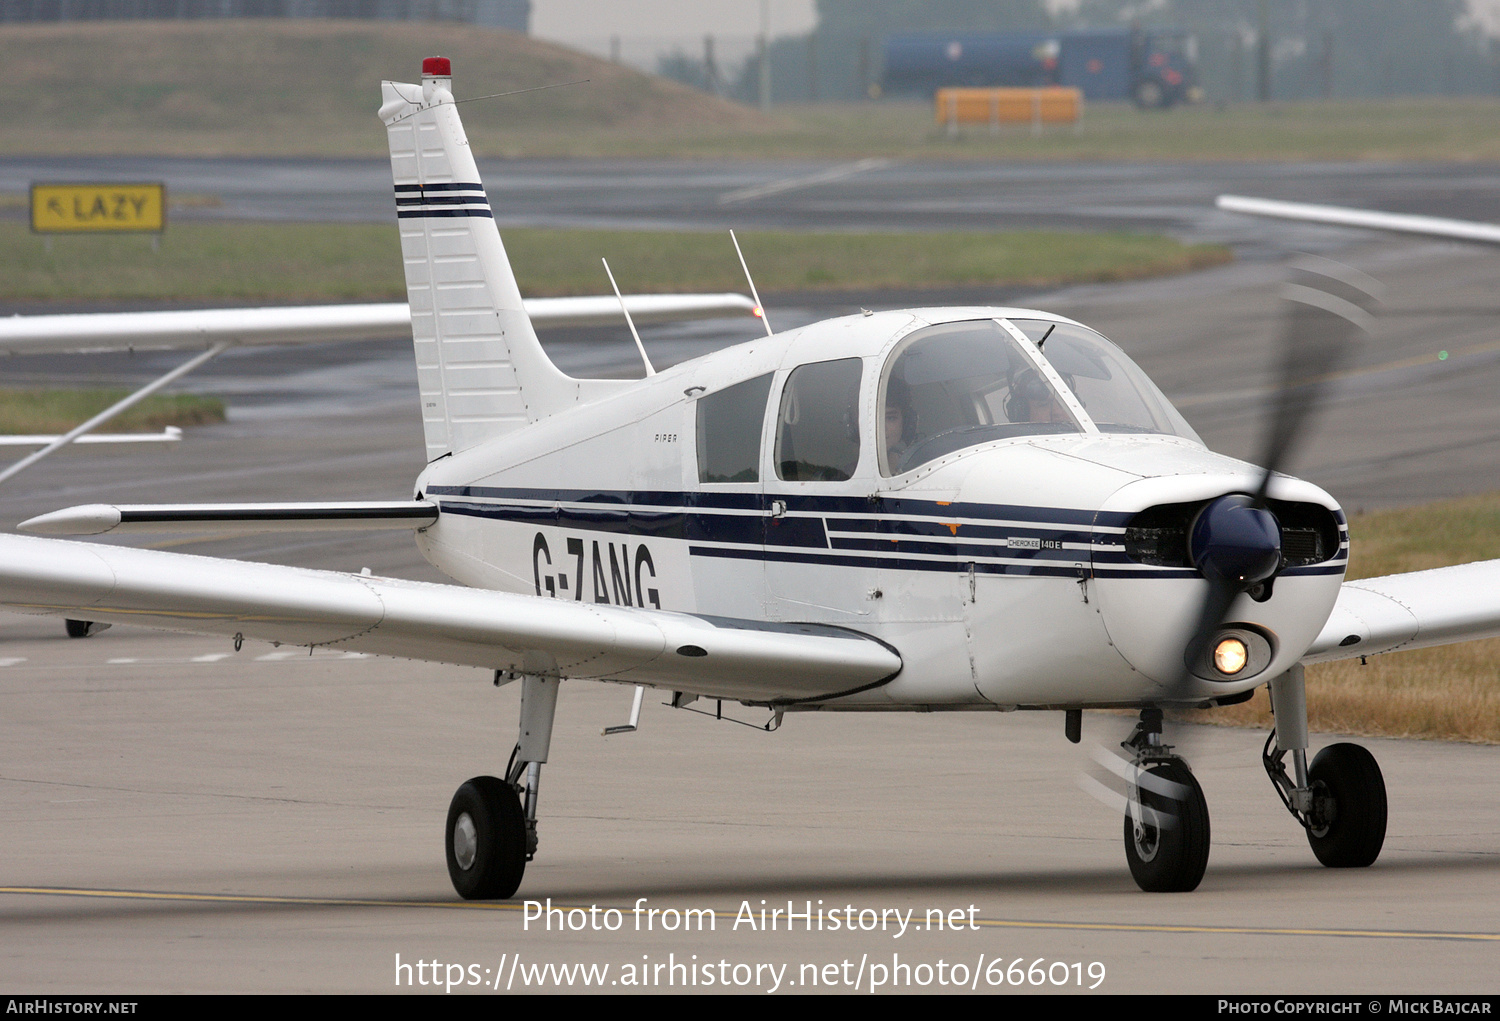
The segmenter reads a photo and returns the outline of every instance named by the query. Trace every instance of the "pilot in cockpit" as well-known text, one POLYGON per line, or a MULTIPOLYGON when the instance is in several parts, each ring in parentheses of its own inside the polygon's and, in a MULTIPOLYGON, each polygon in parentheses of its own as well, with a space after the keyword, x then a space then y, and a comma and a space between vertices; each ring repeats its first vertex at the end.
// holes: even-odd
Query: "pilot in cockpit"
POLYGON ((909 387, 904 380, 894 376, 889 381, 886 397, 885 412, 885 438, 887 462, 892 472, 900 472, 911 447, 911 442, 916 433, 915 414, 911 406, 909 387))

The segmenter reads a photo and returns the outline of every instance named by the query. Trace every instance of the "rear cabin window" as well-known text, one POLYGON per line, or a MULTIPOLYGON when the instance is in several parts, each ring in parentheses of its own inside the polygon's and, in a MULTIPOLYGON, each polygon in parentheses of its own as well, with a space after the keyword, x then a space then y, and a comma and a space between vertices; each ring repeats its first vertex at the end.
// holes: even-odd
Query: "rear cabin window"
POLYGON ((773 376, 769 373, 700 398, 697 403, 696 441, 700 483, 753 483, 759 481, 758 467, 763 423, 773 376))
POLYGON ((851 478, 859 461, 860 449, 858 403, 863 363, 857 358, 801 365, 790 374, 784 387, 777 424, 775 459, 779 478, 790 481, 841 481, 851 478))

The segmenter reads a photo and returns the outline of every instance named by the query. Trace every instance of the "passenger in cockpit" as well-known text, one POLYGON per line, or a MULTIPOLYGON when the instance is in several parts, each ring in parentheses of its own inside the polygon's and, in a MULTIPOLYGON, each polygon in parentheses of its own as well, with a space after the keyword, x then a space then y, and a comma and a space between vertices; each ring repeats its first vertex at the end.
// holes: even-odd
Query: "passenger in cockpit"
POLYGON ((1005 403, 1005 412, 1011 423, 1072 423, 1072 419, 1053 390, 1034 368, 1028 368, 1018 373, 1011 385, 1010 393, 1005 403))

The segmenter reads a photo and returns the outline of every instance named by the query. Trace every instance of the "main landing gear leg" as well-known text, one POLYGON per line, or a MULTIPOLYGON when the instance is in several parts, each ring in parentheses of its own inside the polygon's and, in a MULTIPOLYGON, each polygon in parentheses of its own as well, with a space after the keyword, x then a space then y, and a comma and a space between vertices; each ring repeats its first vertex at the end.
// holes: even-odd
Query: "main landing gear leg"
POLYGON ((547 761, 559 682, 555 679, 526 674, 523 678, 519 738, 503 780, 490 776, 474 777, 459 788, 449 808, 445 843, 448 869, 455 889, 464 899, 504 899, 514 895, 520 884, 526 863, 533 858, 538 844, 536 827, 541 765, 547 761))
POLYGON ((1185 761, 1161 741, 1162 710, 1153 706, 1142 710, 1139 723, 1123 746, 1134 753, 1135 781, 1131 786, 1129 810, 1124 821, 1124 845, 1131 872, 1140 889, 1149 892, 1186 892, 1197 888, 1205 871, 1210 849, 1210 821, 1202 790, 1185 761))
POLYGON ((1320 751, 1309 767, 1307 760, 1308 734, 1304 669, 1299 665, 1269 684, 1275 725, 1263 752, 1263 764, 1285 806, 1305 829, 1314 854, 1325 867, 1369 867, 1377 858, 1383 845, 1388 812, 1384 778, 1373 756, 1364 747, 1348 743, 1333 744, 1320 751), (1284 759, 1289 751, 1292 756, 1293 775, 1288 777, 1284 759))

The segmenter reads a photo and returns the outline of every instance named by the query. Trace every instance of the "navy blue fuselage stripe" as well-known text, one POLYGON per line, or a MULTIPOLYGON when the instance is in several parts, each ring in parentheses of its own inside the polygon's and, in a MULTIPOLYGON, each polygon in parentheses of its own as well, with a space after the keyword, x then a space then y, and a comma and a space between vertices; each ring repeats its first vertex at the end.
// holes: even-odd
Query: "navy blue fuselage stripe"
POLYGON ((1117 527, 1123 527, 1131 512, 1097 512, 1079 509, 956 503, 947 504, 892 497, 823 496, 775 493, 706 493, 676 492, 518 489, 464 486, 431 486, 427 495, 479 499, 523 500, 562 503, 599 503, 626 506, 731 509, 766 512, 774 501, 783 501, 789 514, 798 512, 822 515, 903 515, 948 521, 964 518, 1025 522, 1054 538, 1057 529, 1047 527, 1054 525, 1117 527))
POLYGON ((1032 524, 1010 525, 979 525, 955 522, 898 520, 873 518, 862 519, 830 518, 825 521, 829 532, 910 536, 929 536, 975 540, 981 539, 1042 538, 1082 544, 1088 544, 1098 541, 1091 532, 1051 528, 1032 524))
POLYGON ((397 198, 396 203, 398 208, 425 205, 453 206, 458 205, 482 205, 488 207, 488 201, 482 196, 428 196, 408 198, 397 198))
MULTIPOLYGON (((1078 577, 1077 562, 1122 565, 1123 569, 1107 569, 1090 572, 1101 578, 1201 578, 1194 569, 1137 565, 1118 552, 1090 549, 1024 549, 953 540, 934 542, 922 539, 826 536, 820 518, 773 518, 742 514, 686 513, 673 509, 651 511, 615 504, 587 508, 486 503, 442 499, 441 512, 509 522, 653 538, 719 543, 722 547, 690 545, 690 555, 778 562, 801 562, 885 570, 965 571, 971 561, 979 573, 1078 577), (979 558, 1003 559, 1030 563, 988 564, 979 558), (855 551, 889 552, 892 556, 859 556, 855 551), (917 559, 921 554, 942 559, 917 559)), ((1286 569, 1281 576, 1342 574, 1345 563, 1337 560, 1322 564, 1286 569)), ((430 487, 426 495, 435 496, 445 487, 430 487)))
MULTIPOLYGON (((799 563, 859 568, 909 571, 913 570, 943 573, 966 573, 970 562, 946 560, 916 560, 813 553, 791 550, 759 550, 739 548, 727 549, 691 546, 689 555, 733 559, 748 559, 768 562, 799 563)), ((975 563, 976 573, 1063 577, 1078 579, 1078 569, 1071 566, 975 563)))
POLYGON ((442 512, 521 523, 650 537, 759 546, 764 545, 827 548, 828 543, 820 518, 781 519, 769 522, 764 517, 745 515, 726 515, 606 508, 588 510, 476 503, 446 500, 440 502, 442 512))
POLYGON ((979 557, 1029 559, 1066 559, 1071 563, 1089 559, 1089 549, 1036 549, 966 543, 957 541, 940 542, 900 539, 848 539, 835 537, 830 540, 833 549, 853 550, 886 551, 913 554, 922 554, 968 558, 979 557))
POLYGON ((480 183, 429 183, 425 184, 397 184, 393 186, 397 193, 431 191, 456 191, 461 190, 482 192, 484 186, 480 183))
POLYGON ((493 213, 488 209, 477 209, 416 210, 411 211, 403 210, 398 210, 398 218, 439 217, 480 217, 493 219, 493 213))

